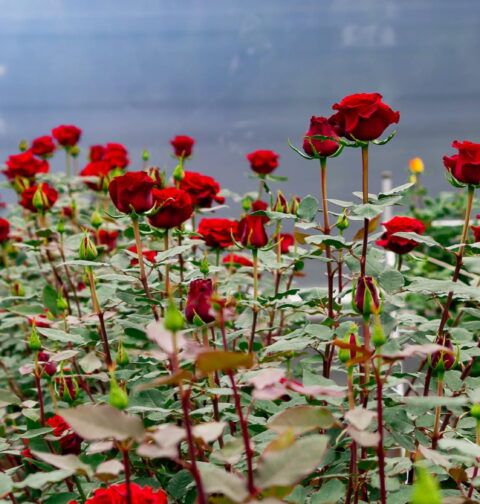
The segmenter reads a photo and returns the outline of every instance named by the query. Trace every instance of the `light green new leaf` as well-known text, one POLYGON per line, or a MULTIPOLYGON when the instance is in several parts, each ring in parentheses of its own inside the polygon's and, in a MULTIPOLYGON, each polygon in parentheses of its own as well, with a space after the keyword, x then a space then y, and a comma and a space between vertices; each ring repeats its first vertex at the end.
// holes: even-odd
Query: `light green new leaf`
POLYGON ((271 418, 267 423, 267 427, 280 435, 286 431, 291 430, 297 435, 315 430, 331 428, 336 423, 335 419, 328 409, 323 407, 304 405, 290 408, 280 412, 271 418))

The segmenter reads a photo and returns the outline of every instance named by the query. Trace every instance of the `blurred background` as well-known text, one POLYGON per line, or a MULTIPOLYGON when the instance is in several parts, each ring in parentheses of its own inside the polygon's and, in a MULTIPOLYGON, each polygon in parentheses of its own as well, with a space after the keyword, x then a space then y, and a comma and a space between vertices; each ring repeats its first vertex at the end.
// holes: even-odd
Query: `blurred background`
MULTIPOLYGON (((276 174, 290 177, 284 189, 288 195, 318 194, 319 179, 317 162, 303 160, 288 148, 287 137, 299 146, 311 115, 331 115, 331 105, 350 92, 380 92, 392 109, 402 112, 398 136, 386 147, 372 148, 372 192, 379 192, 381 171, 392 170, 395 186, 406 181, 408 159, 418 156, 424 159, 427 171, 425 181, 432 193, 448 189, 441 156, 451 152, 452 139, 480 140, 480 67, 477 60, 480 49, 480 1, 474 0, 243 0, 0 0, 0 163, 17 151, 18 141, 46 134, 57 124, 74 124, 83 129, 81 167, 90 143, 121 142, 131 152, 131 169, 139 169, 142 148, 150 149, 154 165, 173 167, 168 140, 178 133, 196 137, 195 159, 188 164, 189 169, 214 176, 224 186, 238 192, 256 189, 256 183, 245 176, 250 171, 244 155, 256 149, 273 149, 282 156, 276 174)), ((360 189, 360 151, 347 148, 339 158, 330 161, 329 196, 347 200, 352 191, 360 189)), ((13 200, 6 189, 2 189, 3 200, 13 200)), ((63 168, 63 156, 58 156, 56 169, 63 168)))

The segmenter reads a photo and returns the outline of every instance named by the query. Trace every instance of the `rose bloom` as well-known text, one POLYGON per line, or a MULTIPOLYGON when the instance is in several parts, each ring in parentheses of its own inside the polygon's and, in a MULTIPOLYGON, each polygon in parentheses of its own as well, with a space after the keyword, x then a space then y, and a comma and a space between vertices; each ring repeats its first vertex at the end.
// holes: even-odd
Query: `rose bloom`
POLYGON ((253 267, 253 262, 251 261, 247 258, 243 256, 232 253, 230 253, 223 258, 222 263, 223 264, 230 267, 238 267, 242 266, 249 267, 253 267))
POLYGON ((52 135, 59 144, 64 147, 70 147, 75 146, 78 142, 82 134, 82 130, 77 127, 73 125, 61 125, 51 130, 52 135))
POLYGON ((89 158, 90 162, 101 161, 105 152, 105 148, 101 145, 92 145, 94 146, 90 146, 89 154, 89 158))
POLYGON ((292 234, 286 233, 279 233, 281 234, 275 236, 274 239, 276 241, 281 240, 280 243, 281 253, 284 254, 289 253, 289 251, 290 247, 294 245, 294 237, 292 234))
MULTIPOLYGON (((337 152, 340 146, 337 142, 330 140, 324 140, 326 141, 311 139, 304 139, 303 145, 303 149, 307 155, 314 157, 326 157, 331 156, 337 152)), ((338 138, 338 136, 327 118, 319 116, 312 116, 310 122, 310 127, 304 135, 310 137, 314 135, 319 135, 338 138)))
POLYGON ((480 144, 467 141, 460 142, 456 140, 451 145, 458 150, 458 154, 443 157, 444 164, 446 168, 458 182, 465 184, 480 185, 480 144))
POLYGON ((51 427, 53 428, 53 435, 57 437, 59 437, 63 435, 66 431, 70 429, 70 425, 59 415, 55 415, 48 420, 47 419, 47 424, 51 427))
POLYGON ((268 236, 264 227, 264 222, 262 216, 257 216, 247 215, 239 222, 237 235, 238 239, 245 247, 254 248, 260 248, 265 246, 268 242, 268 236))
POLYGON ((119 235, 119 231, 115 230, 100 229, 97 234, 99 243, 102 245, 106 245, 109 251, 113 250, 116 246, 116 242, 119 235))
MULTIPOLYGON (((121 483, 123 484, 112 485, 106 488, 101 488, 96 490, 93 497, 85 501, 85 504, 125 504, 127 501, 127 494, 126 483, 121 483)), ((132 504, 168 504, 168 499, 166 494, 162 489, 155 490, 150 487, 141 487, 135 483, 131 483, 130 488, 132 496, 132 504)), ((76 501, 70 501, 70 504, 77 504, 76 501)))
POLYGON ((7 169, 3 171, 7 178, 11 180, 17 177, 21 177, 29 179, 33 179, 37 173, 47 173, 49 170, 49 165, 47 161, 36 158, 30 150, 22 153, 10 156, 6 162, 7 169))
POLYGON ((189 290, 185 308, 185 316, 188 321, 192 323, 196 314, 204 323, 214 322, 215 318, 211 304, 211 299, 213 292, 213 285, 211 279, 197 279, 190 282, 189 290))
POLYGON ((2 243, 6 242, 9 238, 10 228, 10 224, 8 220, 4 218, 0 218, 0 243, 2 243))
POLYGON ((214 248, 224 248, 233 245, 232 235, 235 236, 238 227, 238 223, 229 219, 209 218, 205 218, 200 221, 197 231, 197 233, 201 235, 207 246, 214 248))
POLYGON ((85 184, 91 189, 95 191, 102 191, 104 184, 104 180, 108 175, 112 168, 110 164, 106 161, 92 161, 85 166, 80 172, 79 175, 82 177, 99 177, 99 182, 85 181, 85 184))
POLYGON ((54 205, 57 200, 58 196, 58 192, 47 183, 42 183, 37 186, 33 186, 26 189, 20 194, 20 198, 19 204, 25 208, 33 212, 38 212, 38 209, 34 206, 33 201, 37 189, 41 188, 43 194, 42 199, 43 206, 42 210, 44 211, 50 209, 54 205))
POLYGON ((51 136, 46 135, 46 136, 39 137, 33 140, 30 149, 32 153, 40 157, 45 158, 50 157, 53 153, 55 151, 56 147, 51 136))
POLYGON ((361 93, 347 96, 339 103, 333 105, 333 110, 338 110, 329 120, 340 135, 364 141, 369 141, 374 140, 381 136, 387 127, 394 123, 398 123, 400 118, 400 113, 394 111, 387 105, 381 101, 382 95, 375 93, 361 93))
POLYGON ((425 225, 420 221, 415 218, 396 216, 387 222, 382 223, 386 231, 376 243, 378 245, 390 251, 400 254, 405 254, 410 252, 420 244, 413 240, 393 235, 399 232, 414 232, 421 235, 425 230, 425 225))
MULTIPOLYGON (((257 200, 253 202, 252 202, 250 210, 251 214, 252 213, 259 211, 264 211, 268 210, 268 204, 265 202, 261 200, 257 200)), ((269 222, 269 218, 266 216, 260 216, 260 217, 263 221, 265 223, 269 222)))
POLYGON ((130 162, 127 149, 123 145, 116 143, 108 143, 106 145, 102 159, 110 164, 111 168, 126 168, 130 162))
POLYGON ((206 208, 211 208, 213 201, 214 201, 220 204, 224 203, 225 198, 217 195, 221 189, 219 183, 214 178, 194 172, 185 171, 184 176, 179 185, 180 188, 189 193, 195 207, 206 208))
POLYGON ((129 214, 133 211, 139 214, 149 211, 154 206, 152 189, 155 183, 146 172, 142 171, 130 172, 120 176, 113 178, 109 185, 108 190, 113 203, 120 212, 129 214))
POLYGON ((187 158, 191 156, 194 144, 196 140, 188 136, 183 136, 179 135, 170 141, 174 151, 175 156, 187 158))
MULTIPOLYGON (((158 251, 154 250, 142 249, 142 254, 145 259, 152 263, 155 263, 156 261, 155 259, 158 251)), ((134 245, 130 247, 129 246, 128 250, 138 255, 137 249, 136 245, 134 245)), ((130 264, 132 266, 137 265, 139 261, 138 260, 137 258, 132 258, 130 264)))
POLYGON ((158 211, 148 216, 148 219, 151 225, 158 228, 168 229, 180 226, 184 222, 191 217, 193 210, 193 204, 190 195, 184 190, 173 187, 169 187, 162 189, 153 188, 153 198, 155 206, 158 211))
POLYGON ((273 151, 269 150, 258 150, 251 153, 246 156, 247 159, 250 163, 251 169, 256 173, 260 175, 265 175, 270 173, 274 171, 279 165, 278 161, 279 155, 273 151))

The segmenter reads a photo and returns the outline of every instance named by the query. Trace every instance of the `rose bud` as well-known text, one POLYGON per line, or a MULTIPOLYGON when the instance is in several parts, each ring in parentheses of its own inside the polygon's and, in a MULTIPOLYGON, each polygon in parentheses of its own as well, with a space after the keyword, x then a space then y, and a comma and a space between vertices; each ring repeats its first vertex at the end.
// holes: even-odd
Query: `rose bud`
POLYGON ((238 267, 242 266, 247 267, 253 267, 253 262, 248 259, 248 258, 232 253, 229 254, 223 258, 222 263, 223 264, 229 267, 238 267))
POLYGON ((184 136, 178 135, 169 142, 173 146, 175 156, 179 158, 189 158, 192 153, 194 143, 195 145, 195 140, 188 136, 184 136))
POLYGON ((42 183, 37 186, 33 186, 23 191, 20 196, 20 200, 19 204, 25 208, 33 212, 37 212, 39 211, 44 212, 51 208, 55 203, 58 197, 58 192, 47 183, 42 183))
POLYGON ((424 171, 424 164, 422 159, 418 157, 414 158, 409 161, 409 169, 412 173, 416 174, 425 172, 424 171))
POLYGON ((90 224, 91 224, 93 228, 97 229, 102 225, 103 221, 101 214, 97 211, 99 210, 94 210, 91 216, 90 220, 90 224))
POLYGON ((141 156, 143 161, 146 162, 148 162, 150 158, 150 153, 148 149, 144 149, 141 156))
POLYGON ((367 317, 371 315, 380 313, 381 309, 381 302, 377 285, 375 281, 372 277, 360 277, 354 285, 352 293, 352 306, 355 311, 365 317, 367 317))
POLYGON ((280 240, 281 254, 285 254, 289 253, 290 249, 290 247, 294 245, 294 236, 288 233, 281 233, 274 236, 274 240, 278 242, 280 240))
POLYGON ((349 227, 349 223, 348 219, 345 214, 344 212, 343 214, 339 216, 337 220, 335 225, 341 232, 345 230, 349 227))
POLYGON ((123 410, 127 408, 129 403, 128 396, 126 392, 123 388, 119 386, 112 370, 110 379, 109 402, 110 405, 118 409, 123 410))
POLYGON ((183 329, 184 325, 184 319, 182 313, 178 309, 174 301, 171 298, 170 300, 165 313, 164 324, 164 328, 174 333, 179 331, 183 329))
POLYGON ((35 139, 32 142, 30 149, 32 153, 44 159, 51 157, 56 147, 51 136, 46 135, 35 139))
POLYGON ((33 351, 37 351, 41 350, 42 347, 40 337, 35 325, 34 323, 31 328, 30 337, 29 335, 28 344, 28 348, 33 351))
POLYGON ((297 196, 295 196, 291 198, 290 205, 289 204, 291 214, 295 215, 297 214, 301 199, 297 196))
POLYGON ((115 206, 120 212, 128 214, 132 213, 141 214, 149 211, 154 205, 152 188, 154 187, 154 180, 145 172, 140 171, 136 172, 130 172, 112 179, 108 187, 108 191, 115 206))
POLYGON ((211 208, 214 201, 215 202, 221 204, 225 201, 224 197, 218 195, 221 189, 220 185, 214 178, 194 172, 185 171, 179 184, 179 188, 187 192, 191 197, 195 207, 204 208, 211 208))
POLYGON ((95 245, 91 239, 88 233, 85 232, 82 238, 79 249, 79 258, 82 260, 94 261, 98 257, 98 253, 97 249, 95 245))
POLYGON ((82 134, 82 130, 72 125, 60 125, 52 130, 52 135, 57 142, 63 147, 67 148, 75 146, 78 142, 82 134))
POLYGON ((213 292, 213 287, 211 279, 197 279, 190 283, 188 295, 185 308, 185 315, 188 322, 192 323, 195 316, 199 317, 203 322, 207 324, 214 321, 215 318, 212 312, 211 299, 213 292))
POLYGON ((276 212, 289 213, 289 205, 288 201, 284 195, 279 189, 277 192, 277 196, 272 210, 276 212))
MULTIPOLYGON (((77 395, 78 389, 78 385, 76 381, 70 376, 66 375, 62 375, 62 376, 55 379, 59 387, 58 392, 60 397, 67 402, 74 401, 77 395)), ((66 368, 65 371, 69 371, 66 368)))
POLYGON ((480 420, 480 404, 478 403, 472 406, 470 410, 470 415, 477 420, 478 423, 480 420))
POLYGON ((373 329, 371 337, 371 341, 374 347, 377 348, 381 346, 386 343, 387 339, 384 331, 382 325, 378 322, 376 322, 373 329))
POLYGON ((17 280, 11 284, 11 292, 13 296, 22 297, 25 295, 25 290, 22 283, 21 282, 17 280))
POLYGON ((193 210, 193 205, 192 200, 189 194, 183 190, 172 187, 168 187, 163 189, 153 189, 153 200, 155 207, 155 211, 148 215, 148 219, 151 225, 158 228, 169 229, 180 226, 184 222, 191 217, 193 210))
POLYGON ((443 159, 445 167, 458 182, 463 184, 480 185, 480 144, 467 141, 460 142, 456 140, 451 146, 458 150, 458 154, 451 156, 444 156, 443 159))
POLYGON ((452 353, 448 353, 444 351, 437 351, 432 354, 430 360, 431 366, 438 374, 442 374, 456 365, 458 356, 459 355, 455 356, 454 352, 454 348, 451 339, 447 336, 443 336, 442 338, 438 338, 436 343, 439 344, 452 351, 452 353))
POLYGON ((94 145, 90 147, 89 154, 89 160, 90 162, 94 162, 101 161, 105 152, 105 148, 101 145, 94 145))
POLYGON ((0 217, 0 243, 4 243, 8 241, 9 239, 10 228, 10 224, 8 220, 0 217))
POLYGON ((112 169, 111 165, 107 161, 102 160, 98 161, 93 161, 89 163, 80 171, 79 176, 82 177, 97 177, 99 181, 95 182, 89 181, 85 181, 85 184, 91 189, 98 192, 104 190, 105 181, 108 177, 112 169))
POLYGON ((24 152, 28 150, 28 143, 26 139, 24 138, 19 142, 18 147, 20 151, 20 152, 24 152))
POLYGON ((60 296, 57 298, 56 305, 57 307, 60 312, 67 310, 68 306, 68 302, 66 298, 64 296, 60 296))
MULTIPOLYGON (((356 355, 355 349, 351 348, 349 349, 341 348, 338 353, 339 359, 344 364, 349 361, 355 359, 356 355)), ((359 346, 358 338, 357 333, 353 331, 350 334, 346 334, 342 340, 352 346, 359 346)))
POLYGON ((185 171, 182 163, 181 163, 177 165, 173 171, 172 176, 174 181, 179 182, 183 179, 185 175, 185 171))
POLYGON ((40 351, 38 354, 38 361, 42 368, 45 373, 46 374, 51 377, 55 375, 57 369, 57 365, 56 362, 50 361, 50 357, 49 356, 46 352, 40 351))
POLYGON ((106 246, 109 252, 115 249, 117 239, 120 233, 116 230, 108 230, 102 229, 98 231, 98 240, 100 244, 106 246))
POLYGON ((71 454, 76 455, 80 454, 81 450, 81 444, 83 439, 75 433, 70 433, 60 438, 59 442, 62 454, 66 455, 71 454))
POLYGON ((147 169, 147 172, 154 182, 156 188, 161 189, 165 186, 165 175, 160 170, 160 168, 152 166, 147 169))
POLYGON ((414 218, 397 216, 382 224, 386 231, 376 243, 378 245, 390 251, 400 254, 405 254, 410 252, 420 244, 414 240, 395 236, 395 233, 402 232, 414 232, 420 235, 424 233, 425 229, 425 225, 420 221, 414 218))
POLYGON ((238 222, 227 219, 209 218, 205 218, 200 221, 197 232, 205 242, 208 247, 217 248, 215 249, 225 248, 233 245, 233 241, 232 236, 236 235, 238 227, 238 222))
MULTIPOLYGON (((305 138, 303 142, 303 149, 307 155, 318 158, 321 157, 328 157, 334 155, 338 150, 340 146, 338 142, 331 140, 318 140, 309 138, 305 138)), ((327 137, 338 138, 338 136, 327 118, 319 116, 312 116, 310 122, 310 126, 305 135, 305 137, 311 137, 315 135, 319 135, 327 137)))
POLYGON ((361 93, 347 96, 339 103, 333 105, 332 109, 338 111, 329 120, 338 133, 349 138, 353 138, 362 141, 371 141, 376 139, 381 136, 387 127, 394 123, 398 123, 400 118, 400 113, 394 111, 387 105, 381 101, 382 95, 375 93, 361 93))
POLYGON ((265 246, 268 242, 268 236, 264 227, 264 222, 263 217, 259 216, 247 215, 239 222, 237 235, 238 239, 245 247, 257 249, 265 246))
POLYGON ((116 357, 116 363, 119 365, 127 365, 129 362, 129 357, 127 352, 126 351, 122 341, 120 341, 118 347, 116 357))
MULTIPOLYGON (((27 151, 20 154, 11 155, 5 163, 8 168, 2 172, 10 180, 22 178, 32 180, 39 173, 48 173, 49 169, 49 165, 47 161, 37 159, 31 151, 27 151)), ((24 185, 22 189, 26 188, 24 185)))
POLYGON ((250 163, 251 169, 256 173, 262 176, 272 173, 279 165, 278 161, 279 155, 273 151, 269 150, 258 150, 251 153, 246 156, 247 159, 250 163))

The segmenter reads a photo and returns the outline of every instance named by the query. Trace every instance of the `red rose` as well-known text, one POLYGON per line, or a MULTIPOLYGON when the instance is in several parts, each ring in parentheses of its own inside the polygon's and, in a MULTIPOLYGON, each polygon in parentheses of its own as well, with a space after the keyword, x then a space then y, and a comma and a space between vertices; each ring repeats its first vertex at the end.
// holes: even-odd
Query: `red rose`
POLYGON ((75 146, 78 142, 83 131, 77 127, 73 125, 61 125, 51 130, 52 135, 59 144, 64 147, 70 147, 75 146))
MULTIPOLYGON (((252 214, 253 213, 259 211, 264 211, 268 210, 268 204, 265 202, 261 200, 255 200, 257 201, 252 202, 250 210, 252 214)), ((261 220, 262 219, 264 223, 267 223, 270 219, 266 216, 261 216, 261 220)))
POLYGON ((238 223, 232 220, 215 218, 205 218, 200 221, 197 233, 201 235, 207 246, 214 248, 224 248, 233 245, 232 234, 234 237, 237 231, 238 223))
POLYGON ((109 185, 108 190, 111 198, 114 204, 119 211, 128 214, 134 211, 138 214, 146 212, 152 208, 154 203, 152 189, 155 183, 146 172, 142 171, 130 172, 124 175, 113 178, 109 185))
POLYGON ((209 323, 214 321, 215 317, 212 311, 211 300, 213 289, 212 281, 209 279, 197 279, 190 283, 188 295, 185 308, 185 315, 187 320, 192 323, 196 314, 205 323, 209 323))
MULTIPOLYGON (((324 140, 304 139, 303 145, 303 149, 307 155, 314 157, 326 157, 331 156, 337 152, 339 145, 337 142, 330 140, 324 140)), ((310 126, 304 136, 310 137, 315 135, 319 135, 338 138, 338 136, 327 118, 319 116, 312 116, 310 122, 310 126)))
POLYGON ((194 172, 185 171, 183 179, 180 182, 179 187, 185 191, 188 192, 191 197, 195 207, 206 208, 211 208, 213 201, 224 204, 225 198, 217 195, 220 191, 220 186, 214 178, 194 172))
POLYGON ((103 160, 109 163, 112 168, 126 168, 130 162, 127 149, 123 145, 116 143, 108 143, 105 148, 103 156, 103 160))
POLYGON ((411 252, 419 243, 413 240, 399 237, 394 235, 399 232, 414 232, 421 235, 425 230, 425 225, 420 221, 414 218, 397 216, 382 224, 386 230, 380 240, 376 241, 376 244, 390 251, 400 254, 405 254, 411 252))
POLYGON ((173 187, 168 187, 163 189, 153 189, 153 198, 155 206, 158 211, 148 216, 148 219, 151 225, 158 228, 168 229, 177 227, 190 218, 193 212, 193 204, 190 195, 184 190, 173 187))
POLYGON ((93 161, 88 163, 79 174, 82 177, 99 177, 99 182, 86 181, 85 184, 90 188, 95 191, 102 191, 104 184, 104 180, 108 175, 112 168, 110 164, 106 161, 93 161))
POLYGON ((81 445, 83 438, 74 433, 71 433, 64 436, 59 439, 59 443, 61 448, 62 454, 73 454, 78 455, 81 451, 81 445))
POLYGON ((256 173, 261 175, 265 175, 270 173, 274 171, 278 166, 278 161, 279 155, 273 151, 269 150, 258 150, 251 153, 246 156, 247 160, 250 162, 251 168, 256 173))
POLYGON ((94 145, 90 147, 89 158, 90 161, 93 162, 97 161, 101 161, 105 152, 105 148, 101 145, 94 145))
MULTIPOLYGON (((85 504, 125 504, 127 501, 127 494, 126 483, 116 485, 112 485, 107 488, 101 488, 96 490, 93 497, 85 501, 85 504)), ((168 497, 162 489, 154 490, 149 487, 141 487, 135 483, 131 483, 130 487, 133 504, 168 504, 168 497)))
POLYGON ((19 204, 25 208, 33 212, 37 212, 40 208, 43 211, 50 209, 55 203, 58 197, 58 192, 47 183, 41 183, 41 184, 30 187, 24 190, 20 195, 20 199, 19 204))
POLYGON ((283 254, 289 253, 289 251, 290 247, 294 245, 294 236, 288 233, 279 233, 281 234, 274 236, 275 241, 281 240, 280 245, 282 255, 283 254))
POLYGON ((187 158, 191 156, 193 147, 195 143, 194 139, 188 136, 177 136, 169 142, 174 149, 175 156, 179 157, 187 158))
POLYGON ((245 247, 254 248, 260 248, 264 246, 268 243, 268 237, 264 225, 263 217, 259 216, 247 215, 239 222, 238 229, 238 239, 245 247))
POLYGON ((66 217, 70 217, 72 216, 74 212, 72 207, 70 206, 63 206, 61 210, 63 216, 66 217))
POLYGON ((253 262, 248 259, 248 258, 232 253, 229 254, 223 258, 222 263, 230 267, 239 267, 237 266, 253 267, 253 262))
POLYGON ((49 157, 55 150, 56 147, 51 136, 46 135, 33 140, 30 149, 32 153, 40 157, 45 158, 49 157))
POLYGON ((454 148, 458 149, 459 153, 450 157, 446 156, 443 157, 444 164, 446 168, 458 182, 465 184, 480 185, 480 144, 467 141, 461 142, 455 141, 451 144, 454 148))
POLYGON ((365 316, 371 315, 373 313, 379 313, 381 306, 381 302, 376 282, 372 277, 360 277, 354 287, 352 304, 355 311, 365 316))
POLYGON ((0 243, 6 242, 9 238, 10 226, 10 224, 8 220, 4 218, 0 218, 0 243))
MULTIPOLYGON (((473 226, 472 224, 471 228, 474 234, 474 241, 476 242, 480 242, 480 226, 473 226)), ((480 219, 480 215, 476 215, 477 219, 480 219)))
POLYGON ((57 437, 59 437, 63 435, 66 431, 70 429, 70 425, 59 415, 54 415, 56 416, 51 417, 47 422, 48 425, 53 428, 53 435, 57 437))
POLYGON ((443 346, 452 351, 452 353, 448 353, 444 351, 438 351, 434 352, 431 356, 431 364, 432 368, 441 371, 450 370, 454 366, 456 362, 456 358, 453 352, 454 348, 451 340, 448 336, 444 336, 436 339, 438 340, 435 343, 443 346))
POLYGON ((342 136, 351 137, 363 141, 369 141, 377 139, 385 130, 389 126, 394 123, 398 123, 400 118, 399 112, 395 112, 387 105, 381 101, 382 95, 375 93, 361 93, 347 96, 338 104, 334 104, 332 108, 338 112, 329 119, 333 126, 338 128, 338 133, 342 132, 342 136))
POLYGON ((38 354, 38 361, 40 366, 45 373, 49 376, 54 376, 56 372, 57 366, 56 362, 52 361, 50 361, 50 357, 46 352, 40 351, 38 354))
POLYGON ((40 160, 34 156, 33 152, 28 151, 15 155, 11 155, 6 162, 7 169, 3 171, 7 178, 11 180, 17 177, 21 177, 29 179, 33 179, 37 173, 47 173, 49 170, 49 166, 48 162, 44 160, 40 160))
MULTIPOLYGON (((142 254, 145 259, 152 263, 155 263, 156 261, 155 259, 158 251, 154 250, 142 249, 142 254)), ((129 246, 128 250, 138 255, 137 249, 136 245, 134 245, 130 247, 129 246)), ((137 265, 139 261, 138 260, 137 258, 132 258, 130 264, 132 266, 137 265)))
POLYGON ((100 229, 98 232, 98 240, 100 244, 107 246, 109 251, 113 250, 116 246, 116 242, 119 235, 119 231, 115 230, 110 230, 100 229))

